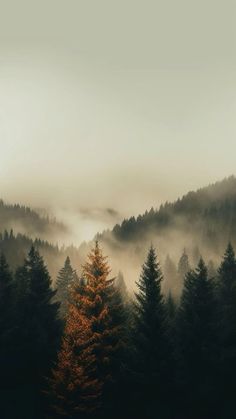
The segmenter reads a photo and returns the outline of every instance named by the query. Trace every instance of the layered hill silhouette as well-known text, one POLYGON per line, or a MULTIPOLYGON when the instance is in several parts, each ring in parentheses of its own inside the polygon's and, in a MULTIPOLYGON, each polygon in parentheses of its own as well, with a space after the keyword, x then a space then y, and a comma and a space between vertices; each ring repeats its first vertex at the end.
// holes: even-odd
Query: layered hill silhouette
POLYGON ((67 228, 64 224, 59 222, 54 218, 50 217, 47 215, 41 215, 38 211, 34 210, 29 207, 17 204, 13 205, 5 203, 3 200, 0 200, 0 230, 2 231, 6 230, 10 231, 12 228, 15 232, 27 235, 31 237, 40 237, 43 239, 52 239, 57 236, 62 235, 62 236, 67 233, 67 228))
MULTIPOLYGON (((151 242, 157 247, 160 259, 162 263, 169 254, 176 264, 185 247, 193 265, 200 254, 207 260, 213 260, 217 262, 223 253, 229 240, 235 247, 236 243, 236 178, 232 176, 221 181, 187 194, 173 203, 166 202, 157 209, 152 208, 141 215, 124 220, 121 224, 115 225, 113 229, 98 233, 95 238, 99 240, 105 251, 110 257, 114 273, 122 269, 127 279, 132 278, 131 283, 136 279, 147 250, 151 242)), ((51 218, 42 216, 32 209, 18 205, 9 205, 0 200, 0 251, 4 252, 13 269, 20 265, 32 244, 38 248, 44 257, 49 268, 51 275, 55 278, 57 272, 63 264, 67 254, 71 259, 72 263, 77 270, 84 260, 91 244, 83 242, 79 248, 72 246, 66 248, 55 245, 54 237, 63 237, 63 234, 68 233, 66 226, 51 218)))
POLYGON ((232 241, 235 246, 236 242, 236 178, 232 176, 221 181, 187 194, 173 203, 166 202, 157 209, 152 208, 144 214, 126 219, 120 224, 115 225, 112 231, 106 231, 96 236, 106 247, 118 252, 125 248, 133 247, 136 253, 142 253, 142 249, 151 241, 155 244, 162 254, 172 253, 173 255, 179 254, 185 247, 191 253, 195 252, 198 246, 201 253, 206 254, 214 258, 220 256, 224 250, 228 241, 232 241))

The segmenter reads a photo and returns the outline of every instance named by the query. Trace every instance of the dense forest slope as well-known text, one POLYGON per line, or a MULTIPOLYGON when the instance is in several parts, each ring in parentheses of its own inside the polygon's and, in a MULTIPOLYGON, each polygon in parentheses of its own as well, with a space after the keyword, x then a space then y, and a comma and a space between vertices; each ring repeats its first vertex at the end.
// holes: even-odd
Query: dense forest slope
POLYGON ((9 232, 12 228, 15 232, 27 235, 34 238, 39 237, 51 240, 57 237, 62 236, 67 233, 67 229, 65 225, 58 222, 55 218, 51 218, 46 215, 42 215, 37 211, 31 209, 31 208, 17 204, 13 205, 5 203, 3 200, 0 200, 0 231, 9 230, 9 232))
POLYGON ((136 259, 141 260, 144 256, 144 252, 151 241, 152 241, 159 251, 162 260, 169 253, 176 261, 185 247, 194 260, 194 254, 199 252, 208 259, 218 259, 224 251, 226 245, 229 240, 235 245, 236 243, 236 178, 232 176, 221 181, 198 190, 195 192, 190 192, 173 203, 166 203, 158 209, 152 209, 137 217, 132 217, 115 226, 112 231, 106 231, 96 236, 104 245, 107 251, 113 254, 120 254, 124 260, 131 259, 136 265, 136 259), (125 254, 122 253, 125 247, 125 254))
MULTIPOLYGON (((212 260, 218 263, 229 240, 236 246, 236 178, 232 176, 224 180, 187 194, 173 203, 166 203, 158 209, 152 209, 139 216, 126 219, 120 224, 115 225, 113 229, 98 233, 96 237, 101 243, 106 254, 108 254, 115 274, 121 269, 124 273, 128 285, 133 284, 139 275, 140 265, 144 260, 147 249, 151 242, 156 246, 163 266, 168 254, 177 265, 184 248, 189 256, 190 262, 194 267, 200 254, 208 261, 212 260)), ((7 205, 0 200, 0 250, 4 252, 13 270, 21 264, 31 245, 34 243, 44 257, 50 272, 54 279, 64 262, 66 255, 70 256, 74 268, 79 269, 89 250, 91 243, 84 243, 78 248, 74 247, 60 248, 53 243, 56 237, 61 238, 68 231, 64 225, 41 215, 29 208, 16 205, 7 205)))
POLYGON ((0 233, 0 252, 4 254, 10 266, 13 271, 18 267, 23 264, 24 260, 30 249, 33 244, 38 250, 43 257, 48 267, 50 273, 54 281, 59 270, 63 265, 67 256, 69 255, 72 263, 75 268, 78 269, 79 265, 80 258, 78 249, 74 246, 64 247, 59 247, 44 240, 40 239, 33 239, 25 235, 19 233, 15 234, 12 230, 9 233, 6 229, 4 233, 0 233))

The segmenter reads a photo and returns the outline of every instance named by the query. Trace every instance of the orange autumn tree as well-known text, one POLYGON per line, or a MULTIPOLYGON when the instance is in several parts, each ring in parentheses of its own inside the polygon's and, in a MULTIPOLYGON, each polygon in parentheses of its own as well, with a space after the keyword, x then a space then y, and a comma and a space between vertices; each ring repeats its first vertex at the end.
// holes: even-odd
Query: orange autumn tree
POLYGON ((93 334, 93 353, 96 358, 96 376, 103 384, 103 394, 102 401, 108 410, 110 394, 113 391, 112 386, 117 378, 117 368, 119 355, 122 344, 122 334, 124 326, 122 314, 123 312, 123 303, 118 291, 114 285, 115 278, 108 279, 111 270, 107 262, 107 257, 104 256, 98 242, 97 241, 88 256, 87 262, 83 265, 83 277, 86 283, 81 297, 81 308, 82 312, 90 321, 93 334))
POLYGON ((78 418, 86 417, 99 408, 102 384, 96 377, 95 369, 96 361, 93 351, 93 335, 91 326, 91 322, 81 311, 80 305, 81 291, 81 285, 74 284, 70 293, 70 301, 68 304, 68 314, 66 320, 64 335, 56 366, 52 373, 52 377, 50 381, 52 404, 52 409, 57 415, 57 417, 78 418))
POLYGON ((120 354, 122 345, 123 311, 122 299, 114 284, 114 278, 109 280, 110 268, 97 242, 88 255, 88 259, 83 268, 82 281, 73 286, 69 300, 66 324, 61 350, 58 356, 58 363, 52 374, 51 387, 54 400, 54 409, 60 417, 77 418, 81 419, 95 413, 96 419, 100 415, 104 419, 104 414, 109 412, 111 401, 114 396, 114 385, 118 380, 118 370, 120 366, 120 354))

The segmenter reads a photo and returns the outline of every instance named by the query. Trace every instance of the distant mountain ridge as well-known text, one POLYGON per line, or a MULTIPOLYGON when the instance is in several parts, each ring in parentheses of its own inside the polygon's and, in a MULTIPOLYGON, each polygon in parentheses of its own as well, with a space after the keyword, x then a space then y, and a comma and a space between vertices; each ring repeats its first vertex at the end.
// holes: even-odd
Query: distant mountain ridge
POLYGON ((63 223, 59 222, 54 218, 44 215, 38 214, 40 213, 34 210, 29 207, 16 204, 13 205, 5 203, 1 198, 0 203, 0 231, 8 230, 9 232, 12 228, 17 233, 25 234, 33 238, 40 237, 44 239, 48 239, 52 240, 55 236, 62 235, 67 233, 67 227, 63 223))
MULTIPOLYGON (((194 260, 193 254, 201 254, 207 261, 212 260, 218 263, 219 259, 222 255, 229 240, 236 248, 236 178, 232 176, 221 181, 187 194, 172 203, 167 202, 158 209, 151 209, 140 216, 127 218, 120 224, 115 225, 113 229, 98 233, 95 238, 99 240, 106 254, 108 255, 115 275, 121 268, 128 282, 133 283, 138 276, 141 264, 144 259, 151 241, 158 250, 158 256, 163 266, 166 256, 170 255, 176 263, 185 248, 190 257, 190 262, 194 260)), ((56 242, 55 238, 62 238, 67 229, 64 225, 51 218, 42 216, 30 208, 18 205, 9 205, 0 200, 0 251, 4 252, 13 270, 21 264, 31 245, 35 245, 43 256, 54 279, 58 271, 63 265, 66 256, 70 256, 72 264, 75 269, 80 269, 90 248, 91 242, 83 242, 78 248, 73 246, 61 247, 51 243, 56 242)))
POLYGON ((105 231, 95 237, 109 247, 119 248, 125 245, 139 245, 142 243, 153 241, 166 252, 173 251, 173 247, 177 247, 181 246, 186 247, 198 245, 203 251, 209 250, 215 254, 221 254, 226 244, 229 240, 236 244, 236 176, 231 176, 223 180, 197 190, 198 191, 192 191, 172 203, 167 202, 161 206, 156 210, 152 208, 141 215, 124 220, 121 224, 116 224, 111 231, 105 231))

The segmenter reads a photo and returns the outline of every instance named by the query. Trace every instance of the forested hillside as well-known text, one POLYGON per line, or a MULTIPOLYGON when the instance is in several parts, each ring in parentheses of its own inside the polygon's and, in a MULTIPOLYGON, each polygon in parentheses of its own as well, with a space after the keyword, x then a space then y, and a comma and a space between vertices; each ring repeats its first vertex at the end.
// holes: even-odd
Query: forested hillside
POLYGON ((9 232, 12 228, 15 232, 27 235, 34 238, 39 237, 44 239, 51 240, 60 236, 62 238, 65 233, 67 233, 67 229, 65 225, 59 222, 54 218, 50 217, 45 214, 41 214, 37 211, 33 210, 26 206, 22 206, 18 204, 11 205, 6 203, 2 200, 0 200, 0 231, 9 230, 9 232))
POLYGON ((11 229, 9 233, 6 229, 3 233, 0 233, 0 252, 4 253, 11 267, 11 269, 16 270, 22 264, 32 245, 34 245, 36 249, 38 249, 45 259, 51 276, 54 281, 58 272, 60 268, 64 262, 65 258, 69 255, 75 267, 77 268, 79 263, 80 258, 78 249, 74 246, 64 247, 60 247, 49 242, 41 239, 33 239, 27 236, 19 233, 15 234, 11 229))
MULTIPOLYGON (((219 263, 219 259, 228 241, 236 246, 236 178, 232 177, 203 188, 195 192, 190 192, 182 198, 173 203, 165 203, 158 209, 152 209, 137 217, 132 217, 115 226, 112 231, 106 231, 96 236, 111 259, 114 272, 118 272, 121 266, 129 287, 133 288, 139 267, 151 242, 158 247, 161 264, 169 272, 172 263, 172 271, 171 277, 175 277, 173 271, 178 271, 178 264, 184 249, 188 255, 190 266, 195 267, 201 254, 210 265, 219 263)), ((17 205, 7 205, 0 201, 0 250, 4 251, 11 265, 14 269, 22 263, 25 256, 33 243, 39 249, 46 261, 51 275, 55 279, 56 275, 66 256, 70 257, 76 270, 83 261, 92 244, 84 242, 78 248, 71 246, 66 248, 55 245, 55 237, 63 238, 63 234, 67 231, 66 226, 46 217, 42 217, 36 212, 28 208, 17 205), (18 233, 17 225, 22 227, 18 229, 26 234, 18 233), (48 239, 44 240, 45 235, 48 239)))
POLYGON ((33 245, 25 260, 13 275, 3 253, 0 257, 0 311, 1 315, 0 342, 1 387, 0 400, 0 417, 6 419, 121 419, 224 419, 235 418, 236 410, 235 393, 236 353, 235 311, 236 295, 236 259, 233 246, 229 243, 213 278, 202 257, 198 262, 196 270, 189 270, 186 253, 181 260, 181 268, 186 268, 182 293, 178 301, 170 291, 167 297, 162 292, 163 276, 156 249, 150 247, 136 280, 136 293, 129 296, 121 274, 116 278, 110 275, 111 267, 97 241, 87 256, 78 276, 68 257, 62 267, 53 286, 44 260, 33 245))
POLYGON ((143 251, 143 247, 147 246, 151 241, 158 246, 162 260, 168 252, 177 261, 185 247, 193 261, 197 248, 201 248, 201 253, 208 259, 218 260, 224 249, 226 244, 229 240, 234 244, 236 243, 236 178, 232 176, 224 180, 198 190, 195 192, 191 192, 176 201, 172 203, 167 202, 158 209, 152 209, 137 217, 132 217, 115 226, 112 231, 106 231, 96 236, 105 246, 108 252, 123 253, 124 247, 126 252, 130 247, 132 254, 132 259, 138 257, 139 261, 144 256, 143 251))

